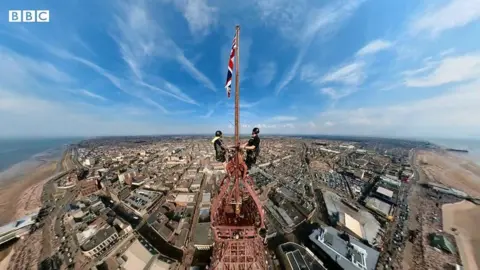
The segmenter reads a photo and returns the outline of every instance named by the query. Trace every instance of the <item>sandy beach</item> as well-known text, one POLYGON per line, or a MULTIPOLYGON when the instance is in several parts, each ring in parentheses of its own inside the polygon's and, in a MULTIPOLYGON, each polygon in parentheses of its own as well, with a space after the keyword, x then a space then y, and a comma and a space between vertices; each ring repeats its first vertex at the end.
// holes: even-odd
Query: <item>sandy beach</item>
MULTIPOLYGON (((464 157, 459 156, 452 153, 437 151, 420 151, 417 156, 417 159, 421 168, 427 176, 429 181, 437 182, 442 184, 462 191, 471 196, 480 197, 480 166, 464 157)), ((465 269, 480 269, 480 234, 477 230, 478 223, 480 220, 480 206, 467 201, 445 204, 441 207, 442 223, 443 230, 453 235, 457 244, 462 263, 465 269)))
POLYGON ((32 169, 20 176, 11 179, 3 180, 0 185, 0 224, 2 225, 21 217, 40 207, 41 207, 40 197, 44 183, 47 179, 55 173, 57 162, 51 161, 32 169))
POLYGON ((472 161, 447 152, 419 151, 417 156, 420 166, 431 181, 437 182, 465 192, 471 196, 480 197, 480 167, 472 161))
POLYGON ((462 202, 450 204, 446 204, 442 206, 443 224, 443 230, 450 233, 455 236, 460 256, 464 265, 464 269, 475 270, 480 268, 480 234, 476 230, 478 225, 478 221, 480 221, 480 206, 479 206, 467 201, 462 201, 462 202))
MULTIPOLYGON (((7 179, 2 179, 0 186, 0 226, 7 223, 31 213, 41 207, 41 196, 44 184, 56 171, 58 162, 50 161, 35 168, 28 168, 20 175, 7 179)), ((24 248, 21 242, 25 240, 20 241, 0 251, 0 270, 7 269, 11 260, 16 258, 15 247, 20 243, 20 248, 24 248)), ((35 237, 30 236, 26 241, 38 240, 41 236, 41 231, 37 231, 36 234, 40 234, 35 237)), ((38 249, 38 243, 33 242, 28 244, 31 248, 38 249)), ((28 254, 32 255, 35 250, 31 250, 28 254)))

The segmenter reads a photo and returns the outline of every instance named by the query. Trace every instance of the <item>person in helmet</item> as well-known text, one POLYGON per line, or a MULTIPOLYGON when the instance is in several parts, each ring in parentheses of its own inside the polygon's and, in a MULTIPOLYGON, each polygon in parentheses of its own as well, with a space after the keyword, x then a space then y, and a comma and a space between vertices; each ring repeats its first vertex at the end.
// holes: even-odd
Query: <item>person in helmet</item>
POLYGON ((212 141, 215 151, 215 157, 216 161, 224 163, 226 162, 226 156, 227 148, 222 139, 223 135, 223 133, 219 130, 215 132, 215 136, 212 141))
POLYGON ((260 132, 259 128, 255 127, 252 131, 252 136, 247 143, 243 144, 241 148, 246 150, 246 157, 245 162, 249 170, 254 164, 255 164, 260 152, 260 139, 258 135, 260 132))

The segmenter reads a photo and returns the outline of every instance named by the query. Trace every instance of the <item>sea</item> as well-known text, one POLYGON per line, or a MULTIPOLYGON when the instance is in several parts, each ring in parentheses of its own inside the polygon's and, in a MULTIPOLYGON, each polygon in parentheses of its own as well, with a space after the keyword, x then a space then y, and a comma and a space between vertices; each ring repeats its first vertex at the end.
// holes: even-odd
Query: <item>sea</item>
POLYGON ((0 181, 22 175, 24 172, 50 161, 55 161, 60 159, 63 153, 69 144, 75 143, 81 140, 80 138, 39 138, 37 139, 0 139, 0 181))
POLYGON ((450 148, 457 149, 468 150, 468 153, 458 153, 456 152, 453 154, 464 157, 474 162, 480 166, 480 139, 426 139, 430 142, 443 148, 450 148))

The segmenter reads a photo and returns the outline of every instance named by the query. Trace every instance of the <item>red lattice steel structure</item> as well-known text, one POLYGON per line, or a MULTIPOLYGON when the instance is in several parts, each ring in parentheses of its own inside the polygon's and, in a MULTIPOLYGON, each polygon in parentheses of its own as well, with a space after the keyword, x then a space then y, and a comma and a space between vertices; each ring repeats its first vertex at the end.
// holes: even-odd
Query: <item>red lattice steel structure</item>
POLYGON ((219 192, 213 201, 211 214, 212 226, 215 239, 215 243, 213 252, 212 269, 219 269, 243 270, 252 269, 267 269, 267 265, 263 240, 259 233, 260 229, 264 228, 264 213, 260 201, 253 188, 253 182, 250 176, 247 175, 247 169, 246 165, 243 161, 242 154, 237 152, 227 165, 227 174, 221 183, 219 192))
POLYGON ((239 135, 239 77, 238 73, 239 67, 239 26, 236 27, 236 46, 235 113, 235 150, 226 167, 227 173, 219 186, 219 191, 213 201, 211 212, 212 229, 215 241, 213 251, 211 269, 220 270, 260 270, 267 269, 267 263, 266 254, 262 238, 259 234, 260 230, 264 228, 264 212, 259 199, 254 190, 253 180, 247 173, 247 167, 243 159, 243 155, 240 150, 239 135))

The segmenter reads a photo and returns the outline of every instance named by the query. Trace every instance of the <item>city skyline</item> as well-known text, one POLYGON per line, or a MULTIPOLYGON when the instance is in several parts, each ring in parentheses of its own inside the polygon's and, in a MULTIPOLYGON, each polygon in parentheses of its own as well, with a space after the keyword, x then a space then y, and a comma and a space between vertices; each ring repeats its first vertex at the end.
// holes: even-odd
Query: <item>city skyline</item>
POLYGON ((22 9, 50 9, 50 23, 9 23, 6 11, 0 29, 1 42, 0 121, 3 125, 0 137, 31 136, 84 136, 178 134, 212 134, 217 128, 227 133, 233 133, 233 98, 227 99, 224 87, 227 69, 228 56, 236 24, 240 24, 241 117, 242 133, 247 134, 255 125, 261 129, 261 134, 310 134, 415 137, 480 137, 480 93, 480 56, 478 35, 480 14, 479 1, 451 0, 429 4, 411 0, 388 3, 384 1, 325 1, 321 3, 305 0, 295 2, 280 0, 245 1, 236 5, 222 1, 192 0, 114 2, 76 1, 55 3, 32 1, 0 3, 1 10, 22 9))

